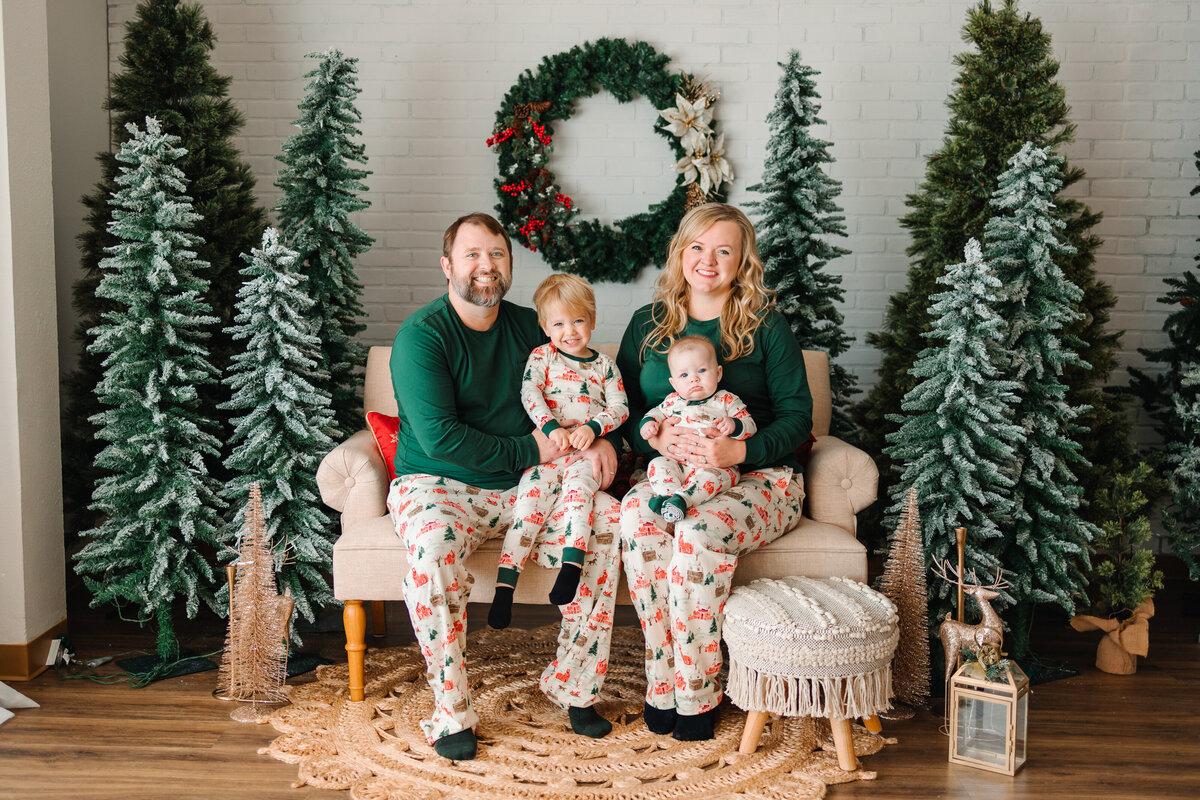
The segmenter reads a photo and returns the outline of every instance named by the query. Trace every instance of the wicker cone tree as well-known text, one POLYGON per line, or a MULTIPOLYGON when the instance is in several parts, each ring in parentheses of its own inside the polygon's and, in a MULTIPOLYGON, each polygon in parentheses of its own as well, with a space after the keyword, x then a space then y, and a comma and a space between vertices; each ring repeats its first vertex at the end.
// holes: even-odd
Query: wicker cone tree
POLYGON ((925 569, 925 559, 916 488, 909 488, 901 514, 900 522, 893 536, 879 590, 897 607, 900 638, 892 662, 893 691, 896 699, 915 709, 927 706, 930 692, 930 670, 925 569))
POLYGON ((277 594, 273 551, 267 540, 259 484, 251 485, 246 515, 246 522, 236 562, 237 577, 232 593, 229 623, 224 655, 218 675, 218 693, 223 697, 250 703, 234 710, 230 716, 239 721, 256 721, 263 712, 263 706, 288 702, 285 684, 287 665, 287 631, 293 607, 291 596, 277 594))

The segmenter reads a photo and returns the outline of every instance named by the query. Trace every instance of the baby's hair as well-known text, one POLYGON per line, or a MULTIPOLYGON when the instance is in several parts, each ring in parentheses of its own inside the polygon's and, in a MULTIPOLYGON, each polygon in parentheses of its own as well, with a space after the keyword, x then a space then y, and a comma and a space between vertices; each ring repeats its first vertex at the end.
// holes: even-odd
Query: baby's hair
POLYGON ((578 313, 587 317, 590 322, 594 324, 596 320, 596 306, 593 292, 588 282, 579 276, 563 273, 555 273, 543 280, 534 292, 533 301, 538 313, 539 323, 545 324, 545 310, 551 305, 557 303, 572 314, 578 313))
POLYGON ((716 349, 711 340, 703 336, 697 335, 688 335, 676 339, 671 345, 667 353, 668 366, 672 356, 683 352, 695 350, 706 350, 714 363, 718 363, 716 349))

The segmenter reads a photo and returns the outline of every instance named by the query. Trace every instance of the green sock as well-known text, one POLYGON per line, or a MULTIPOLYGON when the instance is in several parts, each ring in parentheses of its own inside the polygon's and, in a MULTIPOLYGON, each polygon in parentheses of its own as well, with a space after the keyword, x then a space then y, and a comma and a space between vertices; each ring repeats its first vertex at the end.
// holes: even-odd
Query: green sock
POLYGON ((593 738, 604 738, 612 729, 612 723, 600 716, 592 706, 587 707, 568 707, 568 714, 572 728, 575 733, 593 738))
POLYGON ((445 736, 435 741, 433 745, 436 752, 440 755, 451 760, 470 760, 476 756, 477 741, 474 731, 470 729, 465 729, 456 733, 445 736))

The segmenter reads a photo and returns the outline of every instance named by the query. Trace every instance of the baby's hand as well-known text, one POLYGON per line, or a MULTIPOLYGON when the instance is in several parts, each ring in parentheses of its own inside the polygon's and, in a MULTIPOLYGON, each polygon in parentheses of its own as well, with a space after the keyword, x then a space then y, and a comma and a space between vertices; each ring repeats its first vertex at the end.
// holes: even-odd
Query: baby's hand
POLYGON ((568 438, 571 446, 578 450, 583 450, 587 448, 595 438, 595 433, 592 427, 588 425, 581 425, 573 430, 568 438))
POLYGON ((566 450, 570 448, 570 432, 564 428, 558 428, 549 433, 548 437, 554 445, 560 449, 566 450))
POLYGON ((640 430, 640 434, 644 440, 649 440, 659 433, 660 428, 657 422, 653 420, 649 420, 643 424, 640 430))
POLYGON ((731 436, 735 429, 736 425, 735 421, 732 417, 726 416, 716 421, 714 427, 722 434, 726 436, 731 436))

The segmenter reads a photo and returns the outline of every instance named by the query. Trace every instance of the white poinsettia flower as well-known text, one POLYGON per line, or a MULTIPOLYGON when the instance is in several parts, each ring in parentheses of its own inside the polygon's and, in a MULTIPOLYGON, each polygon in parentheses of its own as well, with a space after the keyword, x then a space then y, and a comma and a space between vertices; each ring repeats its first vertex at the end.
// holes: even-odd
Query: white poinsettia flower
POLYGON ((659 114, 667 121, 666 130, 678 138, 683 149, 690 154, 694 153, 702 146, 705 139, 711 133, 712 109, 708 107, 708 99, 702 96, 693 102, 686 99, 680 94, 676 94, 676 107, 660 110, 659 114))
POLYGON ((677 161, 674 167, 675 172, 684 175, 684 184, 695 183, 698 179, 699 175, 692 156, 688 155, 677 161))
MULTIPOLYGON (((731 166, 724 156, 724 134, 720 134, 714 139, 706 137, 700 150, 689 159, 692 168, 697 175, 702 192, 707 195, 711 190, 718 188, 724 181, 731 181, 734 177, 731 166)), ((684 172, 686 179, 688 175, 677 163, 676 172, 684 172)), ((689 178, 685 182, 693 182, 695 178, 689 178)))

